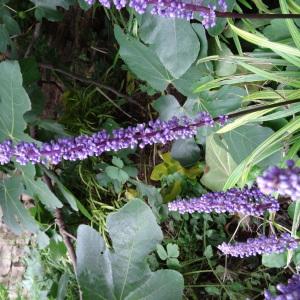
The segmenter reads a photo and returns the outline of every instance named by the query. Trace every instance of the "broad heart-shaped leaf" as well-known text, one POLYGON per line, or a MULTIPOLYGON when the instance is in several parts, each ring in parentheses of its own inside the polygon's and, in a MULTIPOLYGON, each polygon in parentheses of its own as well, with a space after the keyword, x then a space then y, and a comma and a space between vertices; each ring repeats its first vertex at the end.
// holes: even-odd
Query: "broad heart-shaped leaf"
MULTIPOLYGON (((275 132, 272 129, 255 124, 246 124, 224 134, 223 137, 224 141, 226 142, 227 148, 234 161, 239 164, 249 155, 250 155, 253 150, 275 132)), ((277 164, 281 159, 281 155, 279 151, 271 156, 267 159, 259 163, 259 166, 266 167, 272 164, 277 164)))
POLYGON ((125 62, 128 66, 131 71, 140 79, 146 81, 155 89, 159 91, 165 90, 168 85, 172 82, 172 77, 165 68, 160 61, 154 51, 147 47, 137 40, 132 37, 126 36, 123 32, 119 26, 115 26, 114 33, 117 40, 120 46, 120 55, 125 62))
POLYGON ((108 229, 112 242, 113 250, 107 249, 101 236, 93 229, 86 225, 81 225, 78 230, 76 255, 77 253, 77 274, 80 286, 83 293, 83 299, 87 300, 102 299, 112 300, 121 299, 131 300, 142 299, 165 300, 176 300, 182 298, 183 288, 183 278, 178 272, 169 270, 163 270, 151 272, 146 261, 146 256, 152 251, 156 249, 156 245, 161 241, 163 237, 160 229, 156 222, 153 214, 148 206, 140 200, 132 200, 117 212, 109 215, 107 223, 108 229))
POLYGON ((221 140, 219 135, 213 134, 207 138, 206 145, 206 165, 208 170, 204 174, 201 179, 201 183, 210 189, 214 191, 219 191, 223 189, 224 185, 231 174, 237 165, 228 151, 228 147, 225 142, 221 140))
POLYGON ((188 98, 184 106, 187 111, 191 114, 196 114, 202 111, 206 111, 210 113, 213 117, 228 113, 233 111, 241 107, 242 99, 246 94, 245 89, 239 87, 229 86, 222 86, 218 91, 204 92, 200 93, 198 97, 192 97, 188 98))
POLYGON ((0 64, 0 141, 2 141, 9 138, 13 140, 21 140, 28 139, 28 135, 25 135, 24 130, 26 126, 23 116, 26 111, 30 110, 31 106, 30 104, 30 100, 25 90, 22 86, 22 76, 20 70, 19 64, 15 61, 5 61, 0 64))
POLYGON ((196 95, 195 94, 194 91, 197 86, 205 83, 213 79, 213 77, 209 74, 212 74, 213 70, 212 69, 212 64, 209 62, 205 64, 201 64, 197 66, 193 65, 188 69, 186 73, 182 75, 179 79, 175 79, 172 84, 176 87, 177 90, 184 95, 188 97, 192 97, 196 95))
POLYGON ((198 57, 200 46, 199 40, 190 23, 186 20, 174 18, 167 18, 153 15, 149 12, 144 14, 143 14, 140 31, 140 35, 142 39, 146 44, 150 44, 164 66, 175 78, 179 78, 185 73, 198 57))
POLYGON ((3 214, 3 220, 14 233, 19 234, 25 231, 36 232, 38 231, 38 227, 35 221, 20 201, 20 197, 24 189, 23 190, 22 180, 21 176, 16 176, 0 181, 0 204, 3 214))
POLYGON ((20 167, 22 174, 23 181, 25 185, 27 194, 35 198, 37 197, 45 206, 45 207, 51 211, 57 208, 61 208, 63 206, 61 202, 54 194, 49 188, 40 178, 36 179, 35 178, 35 167, 32 165, 28 165, 20 167))

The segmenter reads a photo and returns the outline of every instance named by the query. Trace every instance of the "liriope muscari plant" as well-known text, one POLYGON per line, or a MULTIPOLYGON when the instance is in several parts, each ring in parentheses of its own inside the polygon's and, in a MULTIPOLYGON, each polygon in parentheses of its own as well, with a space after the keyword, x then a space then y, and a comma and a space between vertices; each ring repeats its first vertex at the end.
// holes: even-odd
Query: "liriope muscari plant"
MULTIPOLYGON (((63 160, 73 161, 86 159, 88 157, 98 156, 107 151, 117 151, 122 149, 139 147, 143 148, 147 145, 152 145, 158 143, 165 143, 170 141, 192 137, 197 133, 197 129, 202 126, 214 126, 214 121, 208 113, 202 111, 197 117, 193 118, 184 117, 180 118, 174 117, 168 121, 162 121, 159 119, 152 121, 125 128, 116 129, 111 134, 104 130, 96 133, 90 136, 86 135, 82 135, 75 137, 62 138, 44 143, 39 146, 35 143, 22 141, 14 145, 11 140, 7 140, 0 144, 0 164, 5 164, 14 159, 21 165, 41 163, 48 164, 57 164, 63 160)), ((218 120, 223 124, 227 117, 220 116, 218 120)))
POLYGON ((169 203, 168 207, 170 211, 177 211, 182 214, 187 212, 188 213, 200 212, 211 213, 211 212, 222 213, 228 212, 233 214, 237 213, 241 213, 246 215, 259 216, 263 215, 266 211, 275 212, 279 210, 279 203, 274 197, 266 195, 254 186, 250 188, 247 187, 243 189, 234 188, 230 189, 225 192, 215 192, 207 193, 198 198, 184 199, 180 199, 169 203))
POLYGON ((217 247, 221 251, 226 255, 230 255, 236 257, 241 257, 241 258, 245 257, 254 256, 258 254, 262 254, 281 253, 287 250, 293 250, 298 247, 298 243, 291 235, 287 233, 283 233, 278 238, 276 235, 264 236, 263 235, 256 238, 251 238, 244 242, 238 242, 230 244, 224 242, 217 247))
POLYGON ((285 285, 281 283, 276 286, 277 289, 280 293, 280 295, 275 295, 277 296, 272 295, 270 291, 266 290, 264 294, 266 300, 296 300, 300 299, 300 276, 299 274, 295 274, 287 281, 289 282, 285 285))
POLYGON ((296 166, 294 160, 289 160, 286 162, 287 168, 280 168, 276 166, 273 166, 267 169, 263 174, 263 175, 257 178, 257 183, 261 191, 267 194, 278 193, 283 196, 287 196, 294 200, 300 200, 300 168, 296 166))

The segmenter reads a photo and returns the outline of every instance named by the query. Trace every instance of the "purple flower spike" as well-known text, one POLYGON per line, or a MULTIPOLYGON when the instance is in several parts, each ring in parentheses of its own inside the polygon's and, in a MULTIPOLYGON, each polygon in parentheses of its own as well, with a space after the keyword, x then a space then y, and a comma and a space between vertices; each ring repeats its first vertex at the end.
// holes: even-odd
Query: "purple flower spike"
POLYGON ((298 242, 287 233, 283 233, 280 237, 276 237, 276 235, 272 235, 268 237, 265 236, 261 236, 257 238, 251 238, 244 242, 237 242, 233 244, 229 244, 225 243, 225 242, 218 246, 218 249, 226 255, 230 255, 236 257, 242 257, 240 258, 264 254, 281 253, 287 250, 292 250, 298 248, 298 242))
POLYGON ((294 274, 288 281, 287 285, 281 284, 277 284, 277 289, 281 294, 282 295, 274 296, 268 290, 264 292, 265 296, 265 299, 268 300, 296 300, 300 299, 300 275, 298 274, 294 274))
POLYGON ((100 156, 103 152, 110 151, 117 151, 122 149, 139 147, 142 148, 148 145, 152 145, 156 143, 164 143, 175 140, 193 137, 197 132, 198 127, 205 126, 214 126, 214 121, 208 113, 204 112, 199 114, 196 118, 192 119, 185 117, 180 119, 175 117, 168 121, 160 121, 162 120, 151 121, 147 124, 139 124, 134 127, 122 128, 115 130, 110 134, 103 130, 90 136, 85 135, 69 138, 61 138, 56 141, 52 141, 43 144, 39 147, 33 143, 21 142, 14 146, 11 141, 4 141, 0 146, 0 164, 6 164, 13 158, 22 165, 29 163, 46 163, 57 164, 63 160, 67 160, 71 161, 82 160, 92 156, 100 156))
POLYGON ((230 213, 240 213, 257 216, 263 215, 265 211, 274 212, 279 211, 279 204, 275 198, 265 195, 255 187, 250 188, 241 189, 234 188, 224 192, 214 192, 205 194, 198 198, 178 200, 169 203, 168 206, 170 211, 177 211, 182 214, 186 212, 190 213, 199 212, 212 213, 210 212, 223 213, 227 212, 230 213))
MULTIPOLYGON (((199 12, 200 16, 203 18, 202 22, 205 27, 208 28, 215 26, 216 22, 216 10, 223 12, 227 11, 227 5, 226 0, 219 0, 215 6, 209 5, 208 7, 202 6, 202 0, 200 0, 197 4, 193 4, 188 1, 172 0, 129 0, 128 6, 132 8, 138 13, 141 14, 145 13, 148 5, 152 5, 151 13, 154 15, 158 15, 163 17, 172 18, 179 18, 188 20, 192 19, 195 11, 199 12)), ((127 5, 127 0, 98 0, 99 3, 108 8, 110 8, 113 3, 117 9, 121 9, 127 5)), ((85 0, 86 3, 90 5, 94 4, 97 0, 85 0)))
POLYGON ((13 155, 13 148, 12 141, 8 140, 7 140, 0 144, 0 165, 5 165, 3 164, 9 163, 13 155))
POLYGON ((295 162, 289 159, 286 163, 288 167, 284 169, 276 166, 271 167, 264 172, 262 176, 257 178, 257 182, 259 189, 263 192, 267 194, 271 194, 272 193, 277 192, 282 195, 290 197, 292 200, 296 200, 300 199, 300 168, 295 166, 295 162))

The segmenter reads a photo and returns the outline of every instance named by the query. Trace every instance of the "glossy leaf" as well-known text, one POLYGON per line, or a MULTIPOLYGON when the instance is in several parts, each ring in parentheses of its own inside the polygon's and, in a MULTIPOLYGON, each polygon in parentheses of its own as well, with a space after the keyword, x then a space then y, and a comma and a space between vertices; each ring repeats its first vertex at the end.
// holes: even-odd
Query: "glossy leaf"
POLYGON ((0 140, 2 141, 9 138, 15 140, 28 139, 28 136, 25 135, 24 130, 26 126, 23 116, 26 111, 30 110, 31 106, 30 104, 30 100, 25 90, 22 86, 22 76, 20 70, 19 64, 15 61, 5 61, 0 64, 0 140))
POLYGON ((14 233, 19 234, 25 231, 34 232, 38 232, 38 227, 35 221, 29 213, 25 208, 21 202, 20 197, 24 190, 22 183, 21 175, 6 179, 0 181, 0 204, 3 214, 3 220, 14 233))
POLYGON ((136 74, 139 79, 147 81, 154 89, 161 91, 165 90, 168 84, 172 82, 172 78, 171 76, 162 64, 153 50, 150 49, 137 40, 124 34, 120 27, 115 26, 114 32, 117 40, 120 46, 120 55, 125 62, 133 73, 136 74))
POLYGON ((200 43, 198 38, 191 26, 190 22, 181 19, 160 17, 161 16, 154 16, 149 13, 143 14, 140 31, 142 40, 147 44, 150 44, 164 66, 175 78, 181 77, 189 68, 198 56, 200 48, 200 43))
POLYGON ((183 290, 183 280, 181 275, 177 272, 169 270, 162 270, 155 272, 151 272, 145 258, 149 253, 155 249, 157 244, 162 240, 162 233, 149 207, 140 200, 132 200, 117 212, 109 215, 107 223, 109 235, 112 241, 113 251, 107 249, 103 240, 99 234, 89 226, 81 225, 78 230, 77 241, 77 270, 78 278, 83 294, 83 298, 87 300, 102 299, 124 299, 128 300, 139 299, 168 300, 181 299, 183 290))

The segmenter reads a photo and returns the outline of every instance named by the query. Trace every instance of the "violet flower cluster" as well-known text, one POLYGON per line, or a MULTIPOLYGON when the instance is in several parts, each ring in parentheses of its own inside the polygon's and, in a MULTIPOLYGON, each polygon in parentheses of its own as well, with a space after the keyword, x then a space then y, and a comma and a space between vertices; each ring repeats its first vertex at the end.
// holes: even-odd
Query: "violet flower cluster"
POLYGON ((277 290, 282 294, 275 296, 274 296, 269 292, 271 291, 265 291, 264 295, 266 300, 296 300, 300 299, 300 276, 299 274, 295 274, 287 281, 289 282, 285 285, 283 284, 279 284, 276 286, 277 290))
POLYGON ((293 250, 297 248, 298 244, 296 240, 287 233, 283 233, 280 237, 275 236, 277 235, 272 235, 268 237, 264 236, 260 236, 257 238, 251 238, 244 242, 237 242, 232 244, 228 244, 224 242, 217 248, 226 255, 230 255, 236 257, 241 257, 241 258, 245 257, 254 256, 258 254, 262 254, 281 253, 287 250, 293 250))
POLYGON ((34 164, 37 163, 46 163, 57 164, 63 160, 69 160, 71 161, 82 160, 92 156, 99 156, 106 151, 116 151, 127 148, 133 148, 138 147, 143 148, 147 145, 151 145, 157 143, 164 143, 178 139, 190 138, 194 136, 197 132, 198 127, 203 126, 214 126, 214 121, 208 113, 203 112, 193 119, 186 117, 179 118, 175 117, 168 121, 162 121, 158 119, 155 121, 151 121, 147 124, 143 123, 139 124, 134 127, 122 128, 114 130, 111 134, 104 130, 96 133, 90 136, 85 135, 69 138, 61 138, 55 141, 44 143, 39 147, 34 143, 25 142, 23 141, 14 146, 11 140, 4 141, 0 146, 0 164, 5 164, 14 158, 19 164, 24 165, 30 162, 34 164))
POLYGON ((170 211, 177 211, 182 214, 188 212, 188 213, 201 212, 209 213, 213 212, 220 213, 242 213, 248 215, 258 216, 263 215, 265 211, 274 212, 278 211, 280 207, 278 201, 273 197, 263 194, 260 190, 255 187, 248 188, 247 187, 243 189, 233 188, 225 192, 215 192, 207 193, 198 198, 184 199, 180 199, 169 203, 168 207, 170 211))
POLYGON ((263 193, 270 194, 276 192, 284 196, 288 196, 293 200, 300 200, 300 168, 295 166, 295 162, 289 159, 286 163, 288 168, 280 168, 276 166, 272 166, 263 173, 263 175, 257 178, 257 182, 258 186, 263 193))
POLYGON ((227 12, 227 5, 226 0, 218 0, 216 5, 203 6, 203 0, 197 0, 195 3, 186 1, 172 0, 111 0, 85 0, 85 2, 91 5, 98 1, 102 5, 107 8, 111 8, 112 4, 118 9, 124 8, 127 4, 132 8, 140 14, 144 14, 149 4, 152 6, 151 13, 155 15, 172 18, 180 18, 189 20, 193 18, 194 13, 193 9, 197 6, 197 10, 202 18, 202 22, 205 27, 208 28, 215 26, 216 22, 216 15, 215 11, 218 10, 223 12, 227 12))

